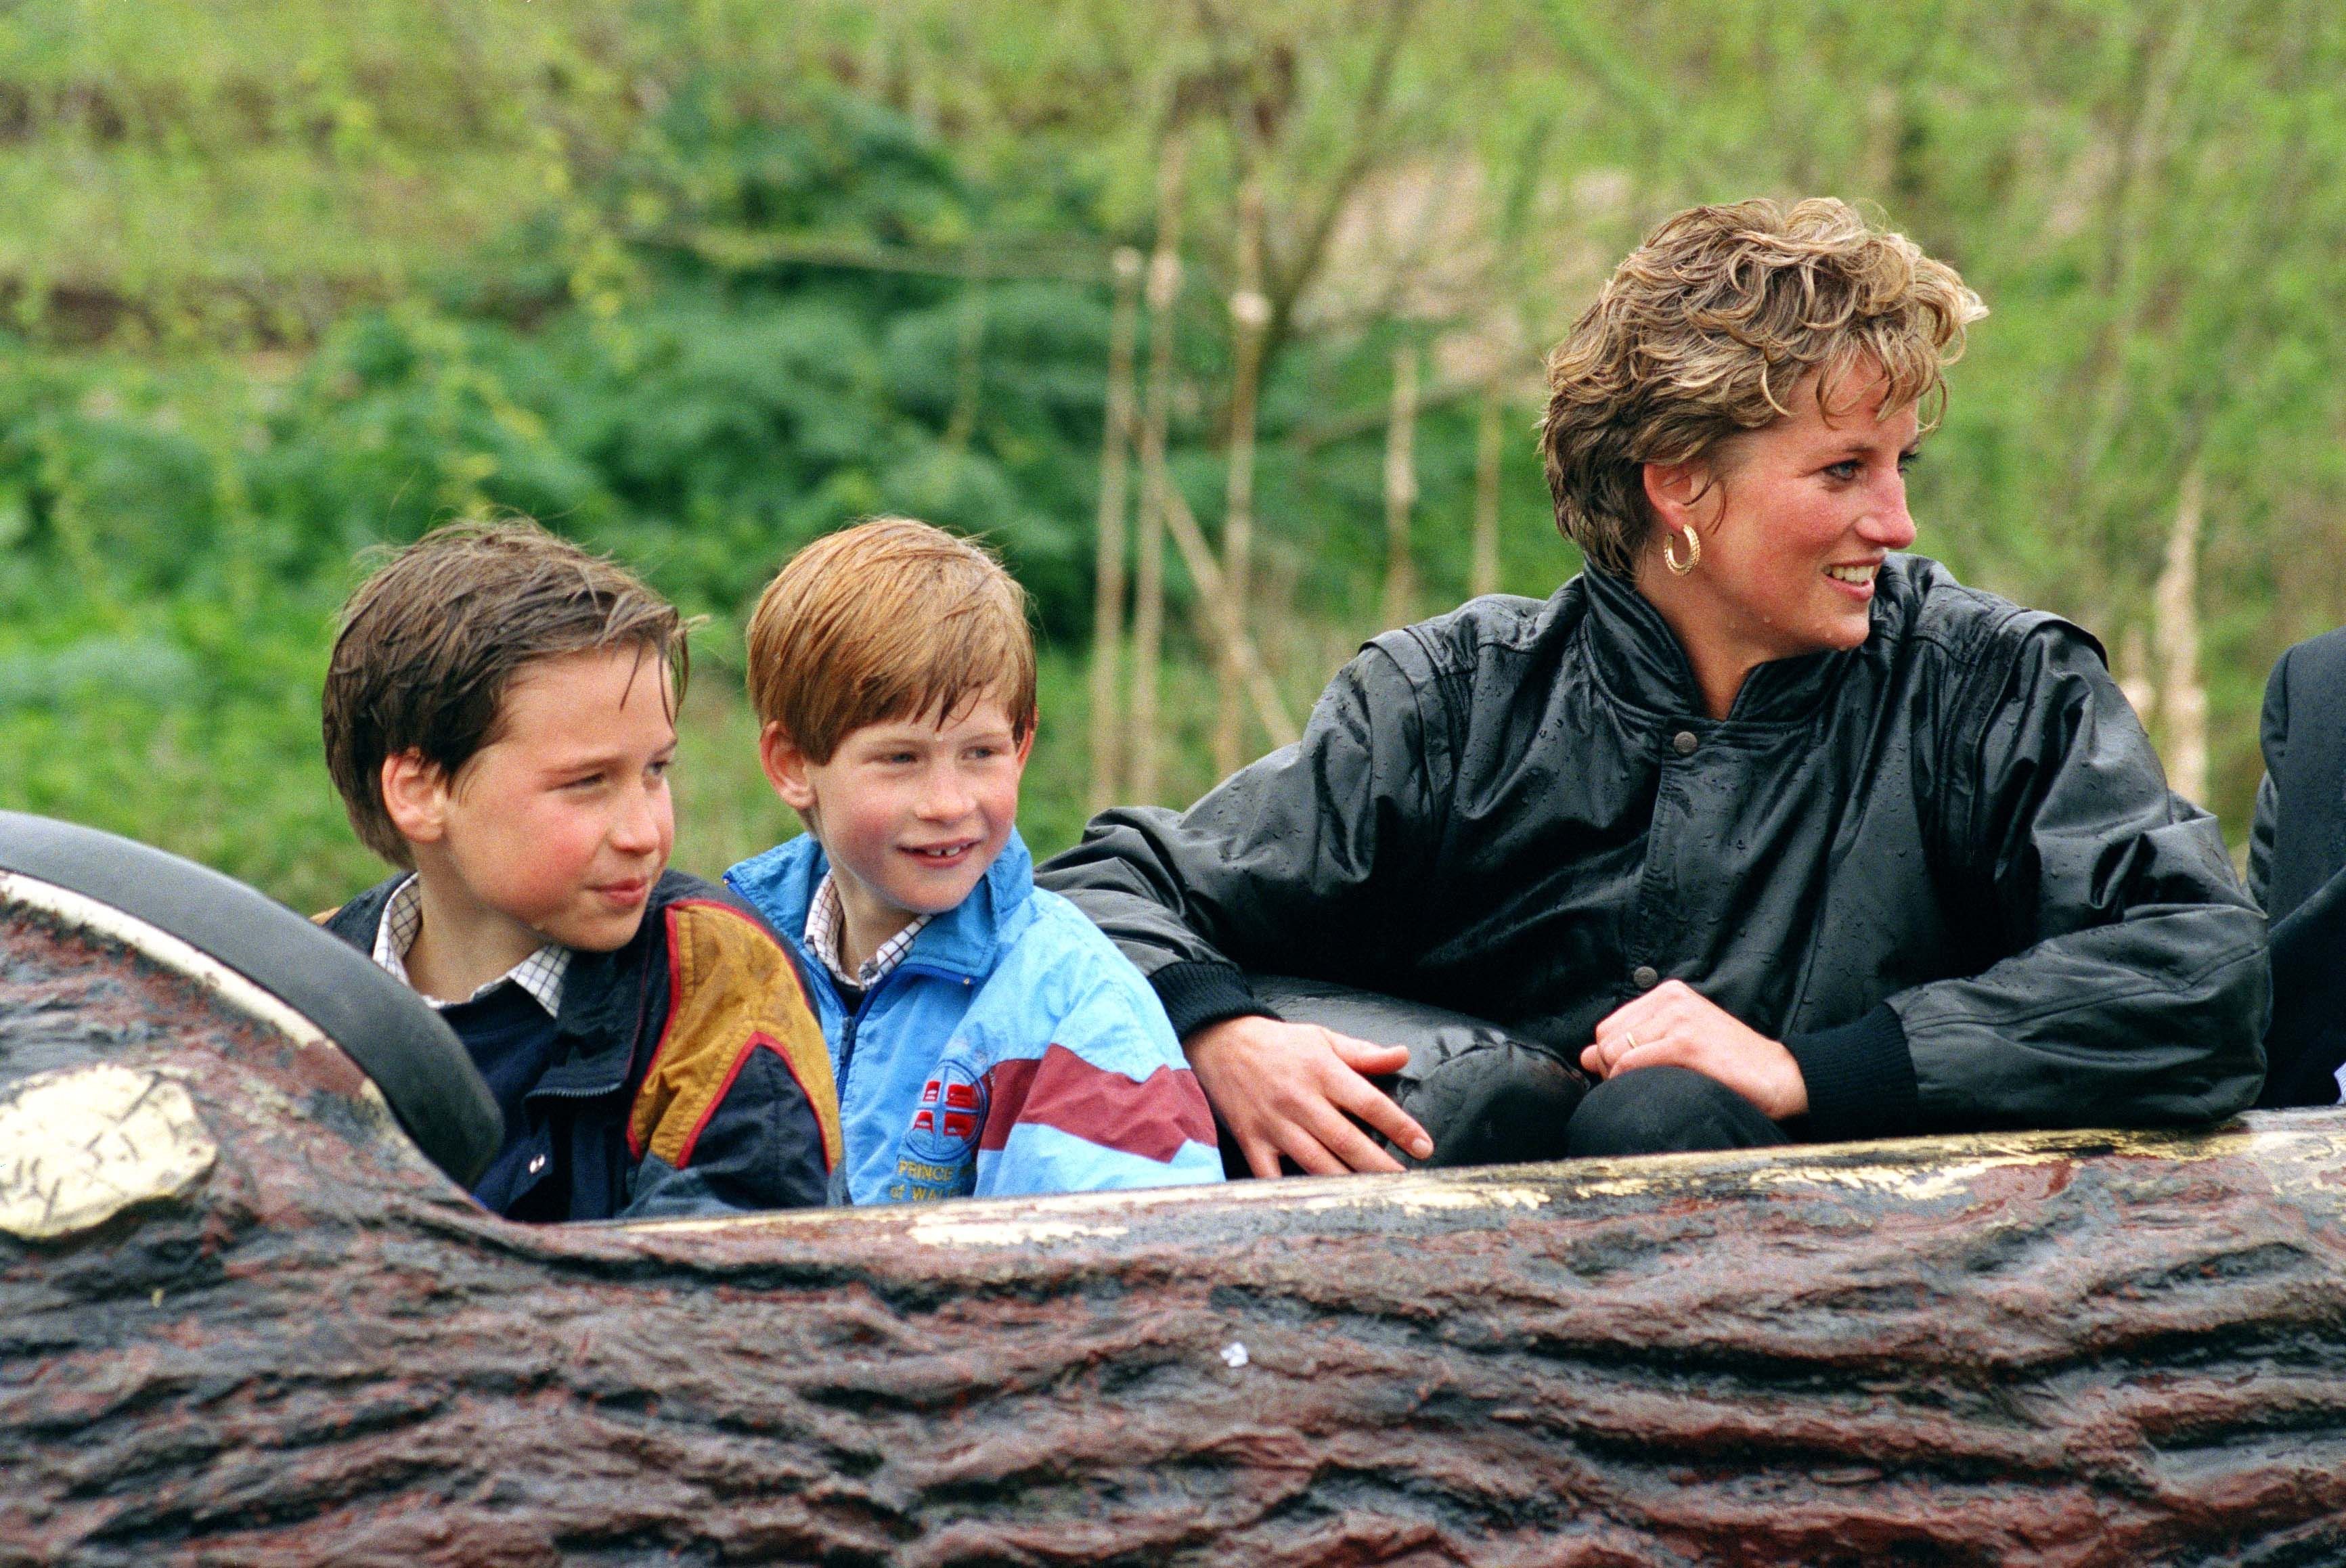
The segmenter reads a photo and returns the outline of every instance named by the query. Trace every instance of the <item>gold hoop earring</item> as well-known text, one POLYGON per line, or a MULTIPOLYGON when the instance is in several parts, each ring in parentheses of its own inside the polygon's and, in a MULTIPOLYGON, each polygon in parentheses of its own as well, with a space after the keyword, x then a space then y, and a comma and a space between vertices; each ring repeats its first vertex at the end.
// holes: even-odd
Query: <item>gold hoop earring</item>
POLYGON ((1693 571, 1701 558, 1701 546, 1699 535, 1689 524, 1683 529, 1688 546, 1686 558, 1682 561, 1676 555, 1673 548, 1676 539, 1667 536, 1662 546, 1666 563, 1672 574, 1682 576, 1693 571))

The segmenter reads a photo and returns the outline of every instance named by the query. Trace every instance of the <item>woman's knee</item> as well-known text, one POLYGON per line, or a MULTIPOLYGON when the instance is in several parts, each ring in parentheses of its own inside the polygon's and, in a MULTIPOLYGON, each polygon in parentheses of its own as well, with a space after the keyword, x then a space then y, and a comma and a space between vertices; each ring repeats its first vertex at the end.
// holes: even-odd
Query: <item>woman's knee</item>
POLYGON ((1698 1072, 1676 1066, 1654 1066, 1623 1074, 1595 1086, 1575 1112, 1567 1127, 1567 1157, 1589 1157, 1762 1146, 1788 1142, 1781 1129, 1736 1092, 1698 1072))

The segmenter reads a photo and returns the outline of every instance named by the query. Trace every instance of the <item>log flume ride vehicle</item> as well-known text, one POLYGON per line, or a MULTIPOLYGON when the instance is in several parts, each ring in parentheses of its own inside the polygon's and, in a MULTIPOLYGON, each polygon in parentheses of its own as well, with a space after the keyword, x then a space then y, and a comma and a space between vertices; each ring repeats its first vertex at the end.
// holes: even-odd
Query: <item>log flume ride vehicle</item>
POLYGON ((2029 1134, 659 1224, 522 1227, 479 1211, 454 1182, 495 1148, 495 1118, 431 1076, 454 1038, 361 957, 240 884, 125 841, 30 817, 0 820, 0 1563, 604 1563, 2338 1564, 2346 1552, 2346 1114, 2258 1115, 2197 1135, 2029 1134))

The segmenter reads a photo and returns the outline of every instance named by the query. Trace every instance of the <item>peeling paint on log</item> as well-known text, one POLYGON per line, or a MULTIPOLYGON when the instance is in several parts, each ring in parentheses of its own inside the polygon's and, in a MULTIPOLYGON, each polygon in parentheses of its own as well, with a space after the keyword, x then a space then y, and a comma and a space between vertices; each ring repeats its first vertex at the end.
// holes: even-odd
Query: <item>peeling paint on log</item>
POLYGON ((0 1094, 32 1075, 108 1065, 179 1086, 217 1156, 196 1177, 52 1241, 0 1236, 0 1563, 509 1564, 599 1563, 1507 1564, 2337 1563, 2346 1553, 2346 1114, 2253 1117, 2200 1135, 2034 1135, 660 1225, 526 1229, 481 1214, 404 1143, 349 1061, 100 933, 22 906, 0 911, 0 1094))

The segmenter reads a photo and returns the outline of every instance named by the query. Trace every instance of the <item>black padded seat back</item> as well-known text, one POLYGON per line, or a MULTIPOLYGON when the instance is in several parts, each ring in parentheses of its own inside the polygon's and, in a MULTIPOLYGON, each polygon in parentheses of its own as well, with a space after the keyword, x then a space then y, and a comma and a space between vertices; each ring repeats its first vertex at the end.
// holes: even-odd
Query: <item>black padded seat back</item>
POLYGON ((403 1127, 427 1157, 457 1183, 469 1186, 502 1145, 502 1120, 494 1098, 450 1028, 422 999, 352 946, 248 886, 200 864, 111 833, 36 815, 0 811, 0 870, 54 885, 117 910, 201 952, 288 1005, 336 1044, 376 1084, 403 1127))

